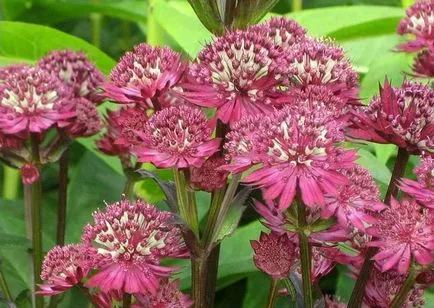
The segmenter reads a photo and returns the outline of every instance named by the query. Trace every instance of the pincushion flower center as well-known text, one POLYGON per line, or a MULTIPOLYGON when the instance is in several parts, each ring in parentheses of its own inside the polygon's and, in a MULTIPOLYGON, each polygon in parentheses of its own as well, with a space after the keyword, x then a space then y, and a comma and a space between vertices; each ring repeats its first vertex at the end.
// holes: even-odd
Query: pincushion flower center
POLYGON ((24 90, 20 88, 20 93, 18 94, 13 91, 7 89, 5 92, 7 94, 2 100, 1 105, 8 106, 12 108, 18 113, 23 114, 27 112, 33 113, 39 110, 52 110, 57 97, 56 91, 48 91, 41 94, 38 94, 34 86, 28 85, 28 88, 24 90))

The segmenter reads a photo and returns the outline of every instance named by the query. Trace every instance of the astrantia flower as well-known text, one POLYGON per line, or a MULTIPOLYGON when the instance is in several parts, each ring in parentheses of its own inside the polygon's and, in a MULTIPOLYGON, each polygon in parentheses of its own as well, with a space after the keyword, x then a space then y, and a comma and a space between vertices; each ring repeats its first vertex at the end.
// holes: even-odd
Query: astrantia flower
POLYGON ((258 31, 262 33, 274 42, 277 46, 281 46, 283 49, 290 50, 298 47, 298 44, 306 40, 306 30, 299 24, 294 20, 283 17, 272 17, 271 19, 264 23, 251 27, 250 31, 254 32, 258 31))
POLYGON ((403 148, 413 154, 420 154, 422 150, 434 151, 434 144, 432 137, 434 130, 434 91, 428 87, 420 84, 404 82, 401 88, 393 88, 386 78, 383 89, 380 86, 380 96, 373 98, 369 106, 363 109, 356 114, 357 119, 354 120, 354 126, 348 129, 347 135, 352 138, 366 140, 379 143, 387 143, 396 144, 398 147, 403 148))
POLYGON ((65 128, 67 134, 73 137, 84 137, 93 135, 99 132, 101 128, 101 120, 98 111, 93 103, 87 99, 78 97, 73 99, 74 109, 75 113, 75 117, 69 120, 70 124, 65 128))
POLYGON ((403 51, 410 52, 417 51, 426 47, 434 47, 434 0, 420 0, 406 10, 407 17, 402 19, 398 27, 397 31, 400 35, 409 34, 414 35, 415 39, 398 47, 398 49, 403 51))
POLYGON ((433 48, 421 51, 417 56, 414 61, 412 68, 413 73, 417 76, 419 77, 430 78, 434 77, 434 46, 433 48))
POLYGON ((204 163, 205 159, 219 150, 220 138, 210 139, 214 128, 212 122, 207 120, 203 112, 197 108, 183 105, 167 108, 162 110, 153 115, 146 124, 142 134, 140 134, 141 144, 133 149, 140 162, 151 162, 158 167, 163 168, 175 167, 180 168, 195 167, 199 167, 204 163))
POLYGON ((27 68, 14 73, 13 78, 9 78, 4 85, 0 87, 0 130, 7 134, 28 133, 40 133, 44 131, 57 123, 75 116, 71 110, 70 93, 56 78, 40 68, 27 68))
POLYGON ((251 245, 254 251, 253 259, 256 267, 274 279, 282 279, 287 277, 290 271, 291 267, 295 260, 296 256, 295 246, 285 234, 279 235, 276 233, 272 232, 268 234, 261 232, 259 241, 252 240, 251 245))
POLYGON ((414 170, 414 172, 417 176, 418 181, 407 179, 402 179, 400 185, 401 190, 402 190, 420 202, 424 205, 430 208, 434 208, 434 158, 428 155, 421 159, 420 163, 414 170))
MULTIPOLYGON (((312 249, 312 274, 311 274, 313 282, 317 281, 328 274, 332 271, 336 264, 333 259, 327 256, 327 251, 324 251, 321 247, 313 246, 312 249)), ((298 262, 294 269, 295 273, 301 277, 301 264, 298 262)), ((296 252, 299 254, 299 251, 296 252)))
POLYGON ((161 281, 160 282, 160 286, 157 294, 153 295, 140 295, 136 296, 137 300, 137 303, 132 305, 133 308, 188 308, 193 305, 193 301, 186 295, 182 293, 179 289, 179 280, 175 280, 171 282, 166 279, 161 281))
POLYGON ((282 54, 275 44, 261 33, 256 31, 235 31, 218 38, 211 44, 206 46, 199 54, 196 62, 189 68, 188 81, 183 84, 184 94, 192 103, 209 108, 217 108, 217 117, 225 123, 232 123, 239 120, 244 116, 271 112, 274 105, 279 104, 280 91, 278 87, 287 85, 288 68, 282 54))
POLYGON ((211 192, 215 190, 223 187, 226 183, 229 172, 218 169, 226 163, 225 159, 222 157, 211 156, 213 157, 208 158, 200 168, 191 168, 190 173, 189 179, 191 184, 196 188, 205 191, 211 192))
POLYGON ((112 308, 116 302, 121 302, 123 298, 123 293, 119 291, 113 290, 107 293, 102 291, 100 291, 96 292, 92 294, 93 302, 96 303, 98 308, 112 308))
POLYGON ((293 86, 304 88, 309 85, 326 85, 329 90, 346 101, 352 101, 356 100, 359 93, 358 76, 345 56, 344 51, 340 48, 333 45, 329 42, 325 42, 312 40, 305 40, 299 47, 289 54, 287 58, 288 64, 291 69, 293 75, 291 77, 293 86))
POLYGON ((113 118, 117 123, 120 130, 120 133, 115 142, 118 145, 124 146, 130 148, 140 143, 141 141, 139 137, 139 134, 144 132, 145 127, 148 120, 147 114, 141 109, 134 107, 128 107, 126 108, 121 108, 117 114, 113 118))
POLYGON ((13 64, 11 65, 3 67, 0 67, 0 85, 6 83, 8 79, 10 79, 12 75, 17 73, 21 71, 23 69, 29 68, 29 66, 25 64, 13 64))
POLYGON ((28 163, 26 163, 20 168, 21 177, 23 184, 28 185, 32 184, 37 181, 40 177, 40 173, 38 168, 32 164, 28 163))
POLYGON ((327 294, 324 298, 325 302, 325 307, 328 308, 347 308, 347 304, 343 303, 340 299, 334 296, 328 295, 327 294))
POLYGON ((105 292, 116 290, 131 294, 140 293, 147 293, 156 294, 159 287, 159 279, 167 277, 177 269, 172 267, 161 266, 160 261, 164 258, 171 257, 175 258, 188 256, 185 245, 182 240, 181 231, 173 224, 174 216, 168 212, 161 212, 153 206, 140 201, 132 203, 126 200, 106 206, 106 210, 94 213, 95 225, 86 225, 82 240, 88 246, 94 246, 97 250, 95 269, 100 270, 86 284, 90 287, 98 287, 105 292))
POLYGON ((375 218, 370 213, 370 212, 383 210, 386 206, 379 201, 380 193, 378 188, 368 171, 357 165, 354 168, 342 170, 342 174, 348 178, 349 183, 338 187, 338 195, 326 195, 325 205, 322 210, 321 215, 323 218, 327 219, 333 216, 337 217, 338 221, 342 226, 350 228, 354 227, 361 231, 365 231, 365 227, 375 222, 375 218))
POLYGON ((187 66, 187 64, 181 60, 180 54, 167 47, 154 47, 143 43, 134 47, 133 52, 128 52, 122 57, 117 65, 112 71, 110 77, 111 83, 104 85, 105 94, 108 98, 121 103, 133 103, 138 102, 147 108, 152 108, 161 109, 161 106, 165 106, 170 105, 171 101, 177 96, 177 85, 183 74, 187 66))
POLYGON ((226 169, 234 171, 242 170, 249 163, 259 164, 257 168, 242 181, 259 187, 263 190, 263 199, 274 199, 279 198, 279 207, 284 210, 290 206, 294 198, 297 187, 299 187, 303 201, 307 206, 321 205, 325 204, 324 193, 337 193, 336 187, 348 183, 346 177, 336 171, 338 169, 352 167, 355 157, 354 151, 347 151, 336 147, 335 142, 343 140, 340 128, 335 122, 331 121, 319 110, 312 110, 308 109, 295 114, 290 108, 285 108, 268 116, 260 118, 256 121, 241 120, 255 126, 248 129, 255 132, 252 149, 241 149, 237 146, 239 137, 237 132, 227 134, 228 142, 225 147, 233 154, 231 163, 226 169))
MULTIPOLYGON (((391 271, 382 273, 374 267, 369 280, 366 286, 364 296, 364 302, 370 307, 389 308, 394 298, 398 293, 402 286, 406 278, 404 275, 391 271)), ((418 307, 424 307, 423 293, 423 289, 415 287, 409 293, 404 303, 401 307, 405 308, 418 307)))
POLYGON ((434 260, 434 255, 431 253, 434 248, 434 234, 433 213, 429 209, 421 207, 416 201, 405 199, 399 203, 398 201, 392 198, 391 202, 391 206, 378 215, 376 225, 368 229, 368 233, 377 238, 367 244, 370 246, 378 247, 379 251, 373 258, 379 265, 382 271, 386 271, 393 268, 402 273, 406 273, 410 265, 412 256, 417 263, 422 265, 431 264, 434 260))
POLYGON ((104 76, 87 57, 84 53, 70 50, 56 50, 49 53, 38 62, 38 66, 44 70, 51 73, 57 77, 67 86, 72 88, 75 97, 85 97, 93 101, 98 101, 97 89, 104 81, 104 76))
POLYGON ((53 295, 61 293, 80 283, 89 272, 92 267, 93 261, 94 250, 88 248, 80 244, 75 245, 57 246, 49 251, 45 257, 42 266, 41 279, 45 281, 45 283, 39 286, 41 290, 36 293, 46 295, 53 295))

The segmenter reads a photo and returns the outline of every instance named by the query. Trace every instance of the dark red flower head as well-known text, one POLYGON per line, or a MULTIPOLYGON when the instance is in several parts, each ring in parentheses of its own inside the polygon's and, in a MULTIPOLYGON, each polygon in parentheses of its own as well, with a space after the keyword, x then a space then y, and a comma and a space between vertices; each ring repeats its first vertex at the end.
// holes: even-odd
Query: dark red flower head
POLYGON ((407 17, 403 18, 400 23, 397 30, 398 34, 402 35, 406 34, 410 34, 414 36, 414 40, 398 46, 398 50, 409 52, 417 51, 426 47, 434 48, 434 0, 420 0, 406 10, 407 17))
POLYGON ((431 49, 427 49, 420 52, 416 57, 413 64, 412 69, 413 73, 418 77, 426 78, 430 78, 434 77, 434 47, 431 49))
POLYGON ((68 87, 72 88, 75 97, 84 97, 92 101, 100 101, 101 97, 98 97, 97 93, 97 89, 104 81, 104 76, 87 57, 84 53, 70 50, 56 50, 49 53, 38 62, 38 66, 44 70, 51 73, 58 78, 68 87))
POLYGON ((261 232, 259 241, 251 241, 251 245, 255 253, 253 258, 254 262, 258 269, 275 279, 282 279, 287 277, 294 262, 296 257, 296 247, 285 234, 282 235, 272 232, 268 234, 261 232))
POLYGON ((106 96, 110 99, 120 103, 133 103, 137 102, 146 108, 156 108, 157 110, 170 105, 179 97, 178 89, 177 85, 188 65, 181 60, 181 55, 167 47, 153 47, 143 43, 134 47, 133 52, 128 52, 122 57, 117 65, 112 71, 110 76, 111 82, 104 86, 106 96))
POLYGON ((282 50, 277 47, 272 40, 268 38, 259 31, 248 30, 231 32, 223 36, 216 38, 214 42, 208 45, 200 52, 196 61, 189 69, 188 81, 183 84, 184 94, 188 100, 197 105, 212 108, 217 108, 217 117, 225 123, 233 123, 248 115, 268 113, 273 110, 273 106, 280 104, 280 87, 287 85, 288 75, 288 67, 282 55, 282 50))
POLYGON ((39 180, 40 176, 40 173, 38 168, 32 164, 28 163, 27 163, 23 165, 20 170, 21 174, 21 177, 23 184, 28 185, 32 184, 38 180, 39 180))
POLYGON ((75 111, 75 117, 70 120, 70 123, 65 129, 68 135, 72 137, 85 137, 93 135, 99 132, 101 128, 101 119, 98 111, 94 103, 87 99, 81 97, 73 98, 73 102, 75 111))
POLYGON ((223 187, 226 183, 229 172, 219 168, 227 163, 223 157, 212 156, 206 160, 202 166, 198 168, 194 167, 190 169, 190 183, 197 189, 205 191, 211 192, 218 189, 223 187))
POLYGON ((370 105, 361 109, 356 114, 356 118, 353 126, 349 128, 347 133, 350 138, 365 140, 380 143, 388 143, 395 144, 413 154, 419 154, 423 151, 434 152, 434 141, 432 137, 434 130, 434 91, 425 85, 405 81, 400 88, 395 88, 391 86, 390 82, 386 79, 383 87, 380 87, 380 95, 372 99, 370 105))
POLYGON ((162 279, 160 282, 160 286, 156 295, 140 295, 136 296, 137 300, 136 304, 132 305, 132 308, 187 308, 192 307, 193 301, 186 295, 181 292, 179 288, 180 280, 175 280, 170 282, 168 279, 162 279))

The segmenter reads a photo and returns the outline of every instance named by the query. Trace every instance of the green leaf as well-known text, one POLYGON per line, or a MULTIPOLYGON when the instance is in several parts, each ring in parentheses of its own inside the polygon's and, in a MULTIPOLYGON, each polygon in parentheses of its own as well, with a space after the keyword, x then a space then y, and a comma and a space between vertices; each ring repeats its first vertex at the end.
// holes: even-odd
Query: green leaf
POLYGON ((80 240, 84 225, 92 221, 92 212, 99 208, 105 209, 105 202, 109 203, 120 200, 126 178, 112 172, 110 168, 91 152, 86 152, 82 158, 74 171, 70 176, 70 182, 68 190, 68 200, 69 200, 67 212, 66 241, 72 243, 80 240))
POLYGON ((387 166, 379 161, 377 157, 370 152, 364 149, 359 149, 358 152, 359 158, 357 161, 360 165, 368 169, 373 177, 380 182, 388 186, 391 177, 391 173, 387 166))
POLYGON ((359 251, 350 246, 343 242, 338 242, 340 243, 337 243, 336 247, 344 253, 351 256, 357 256, 361 253, 359 251))
POLYGON ((377 157, 380 162, 386 165, 390 158, 394 156, 397 152, 397 146, 392 144, 374 144, 375 152, 376 157, 377 157))
MULTIPOLYGON (((356 26, 369 26, 369 24, 381 21, 386 21, 396 24, 403 15, 404 17, 404 12, 401 8, 397 8, 385 6, 368 6, 357 5, 353 6, 338 6, 326 8, 306 10, 301 11, 288 14, 287 16, 295 19, 308 29, 310 35, 323 36, 330 35, 343 36, 347 36, 346 30, 356 26)), ((353 29, 351 32, 352 36, 357 33, 353 29)), ((360 31, 357 35, 364 35, 360 31)), ((377 31, 384 31, 381 29, 377 29, 377 31)), ((390 31, 389 27, 387 30, 390 31)))
POLYGON ((414 4, 416 0, 401 0, 402 5, 405 9, 406 8, 414 4))
POLYGON ((146 22, 147 18, 147 3, 142 0, 126 0, 117 2, 109 1, 69 1, 60 2, 54 1, 38 2, 29 7, 17 12, 11 19, 27 22, 33 22, 37 23, 43 21, 49 24, 55 24, 63 21, 86 17, 93 13, 98 13, 103 15, 117 18, 134 22, 146 22))
POLYGON ((205 43, 211 40, 212 35, 201 23, 190 6, 186 3, 177 1, 157 1, 156 5, 154 9, 154 14, 159 23, 164 29, 191 58, 195 58, 197 53, 200 51, 205 43))
POLYGON ((336 294, 340 299, 344 301, 348 301, 350 298, 355 282, 354 280, 349 277, 349 275, 348 270, 344 267, 339 265, 337 266, 338 272, 338 277, 336 287, 336 294))
POLYGON ((54 49, 63 49, 67 48, 71 49, 84 51, 88 56, 103 72, 108 73, 115 64, 114 60, 95 47, 81 39, 54 29, 45 26, 15 22, 2 21, 0 24, 0 63, 5 64, 19 62, 33 63, 50 51, 54 49))

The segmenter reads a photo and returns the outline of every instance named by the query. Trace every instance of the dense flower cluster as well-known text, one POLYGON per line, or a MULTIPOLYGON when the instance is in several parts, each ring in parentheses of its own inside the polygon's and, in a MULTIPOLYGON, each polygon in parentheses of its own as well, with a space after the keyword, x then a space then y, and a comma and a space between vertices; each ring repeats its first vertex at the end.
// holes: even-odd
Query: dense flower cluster
POLYGON ((418 0, 414 5, 407 9, 407 16, 401 20, 397 30, 398 34, 403 35, 410 35, 414 38, 406 43, 402 44, 397 47, 398 51, 411 52, 419 52, 414 62, 413 69, 414 74, 423 77, 434 77, 434 0, 418 0))
POLYGON ((140 200, 135 203, 125 200, 108 205, 104 211, 98 211, 94 213, 95 223, 87 225, 84 229, 82 240, 80 244, 54 248, 50 250, 44 261, 41 277, 45 282, 41 287, 40 294, 49 295, 60 293, 79 283, 92 272, 90 279, 84 284, 88 287, 96 287, 103 292, 95 295, 96 299, 101 305, 109 307, 112 299, 121 298, 124 293, 138 295, 138 301, 151 302, 154 306, 144 306, 149 307, 161 307, 156 304, 183 303, 184 307, 189 307, 190 302, 186 296, 179 292, 177 283, 168 281, 169 276, 179 268, 160 265, 161 260, 165 258, 184 258, 189 256, 182 238, 180 230, 174 223, 174 215, 168 212, 161 212, 153 206, 140 200))

